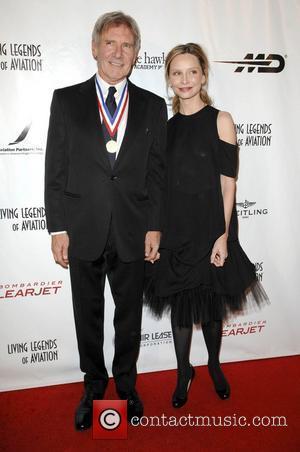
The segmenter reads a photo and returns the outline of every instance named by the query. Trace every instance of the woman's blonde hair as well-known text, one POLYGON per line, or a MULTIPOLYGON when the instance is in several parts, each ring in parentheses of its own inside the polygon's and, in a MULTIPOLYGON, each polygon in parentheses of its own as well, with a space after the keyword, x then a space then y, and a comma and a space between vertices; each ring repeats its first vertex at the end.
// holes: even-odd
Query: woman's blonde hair
MULTIPOLYGON (((188 43, 179 45, 178 45, 171 49, 168 54, 165 61, 165 75, 167 83, 168 83, 171 62, 176 56, 187 53, 195 56, 198 60, 203 73, 205 76, 205 83, 201 86, 200 95, 201 100, 207 105, 211 105, 212 101, 210 97, 207 92, 208 80, 208 76, 209 66, 208 59, 203 49, 198 44, 194 43, 188 43)), ((172 107, 173 113, 178 113, 180 104, 178 95, 174 95, 172 102, 172 107)))

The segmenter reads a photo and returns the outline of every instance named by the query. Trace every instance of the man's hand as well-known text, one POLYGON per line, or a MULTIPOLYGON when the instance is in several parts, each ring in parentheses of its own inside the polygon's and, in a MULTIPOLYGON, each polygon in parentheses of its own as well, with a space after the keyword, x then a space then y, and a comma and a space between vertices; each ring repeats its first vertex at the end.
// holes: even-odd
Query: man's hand
POLYGON ((60 265, 64 268, 68 268, 69 261, 68 260, 68 256, 69 238, 67 233, 62 233, 60 234, 52 235, 51 240, 52 238, 51 248, 55 262, 60 265))
POLYGON ((160 231, 149 231, 146 233, 145 240, 145 261, 149 261, 149 262, 153 263, 160 258, 160 254, 158 251, 160 245, 161 233, 160 231))

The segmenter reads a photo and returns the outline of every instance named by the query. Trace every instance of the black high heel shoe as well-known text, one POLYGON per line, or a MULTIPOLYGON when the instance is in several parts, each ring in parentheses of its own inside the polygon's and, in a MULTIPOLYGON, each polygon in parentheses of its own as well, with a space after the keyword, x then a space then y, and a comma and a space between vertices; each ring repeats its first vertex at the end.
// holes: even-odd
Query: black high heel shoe
POLYGON ((219 389, 215 388, 216 393, 217 393, 220 398, 220 399, 224 400, 229 398, 230 396, 230 387, 227 381, 226 383, 226 387, 223 389, 219 389))
POLYGON ((178 386, 182 386, 182 382, 179 383, 172 397, 172 406, 175 408, 179 408, 181 407, 187 402, 188 398, 188 392, 190 388, 192 382, 195 376, 195 371, 192 365, 190 365, 191 375, 187 383, 186 388, 182 391, 183 395, 177 396, 177 390, 178 386))
POLYGON ((214 384, 215 390, 220 399, 224 400, 229 398, 230 396, 230 386, 225 377, 221 369, 220 367, 219 369, 220 374, 221 372, 221 380, 222 378, 224 384, 222 386, 224 387, 220 387, 220 383, 219 386, 216 381, 216 378, 214 378, 214 371, 208 366, 210 376, 214 384))

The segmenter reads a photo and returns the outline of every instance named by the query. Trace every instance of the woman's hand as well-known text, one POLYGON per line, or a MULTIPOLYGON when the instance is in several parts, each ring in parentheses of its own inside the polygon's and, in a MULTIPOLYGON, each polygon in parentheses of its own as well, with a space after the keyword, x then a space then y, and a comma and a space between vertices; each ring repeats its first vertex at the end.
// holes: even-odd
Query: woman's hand
POLYGON ((217 267, 221 267, 223 266, 228 255, 227 246, 227 234, 224 234, 218 238, 215 242, 212 251, 210 261, 213 264, 217 267))

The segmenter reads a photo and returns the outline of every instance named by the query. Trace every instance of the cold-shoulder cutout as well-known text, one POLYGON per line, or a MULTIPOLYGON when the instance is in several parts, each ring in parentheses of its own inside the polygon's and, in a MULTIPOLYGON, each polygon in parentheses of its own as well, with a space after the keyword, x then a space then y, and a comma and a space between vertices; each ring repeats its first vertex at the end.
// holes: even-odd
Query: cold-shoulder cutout
POLYGON ((218 111, 217 118, 217 130, 219 138, 226 142, 228 142, 231 144, 236 144, 236 133, 234 124, 233 119, 230 113, 228 112, 222 111, 218 111))

